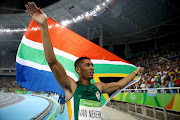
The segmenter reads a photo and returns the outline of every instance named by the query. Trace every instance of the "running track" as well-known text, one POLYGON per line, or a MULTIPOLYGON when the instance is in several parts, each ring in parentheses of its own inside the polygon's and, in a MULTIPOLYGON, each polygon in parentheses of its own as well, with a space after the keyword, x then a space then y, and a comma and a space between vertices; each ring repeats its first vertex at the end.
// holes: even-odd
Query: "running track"
POLYGON ((29 95, 31 94, 27 94, 15 95, 11 93, 1 93, 0 96, 0 106, 1 104, 0 111, 0 120, 28 120, 35 116, 41 112, 49 105, 49 101, 46 99, 40 97, 34 96, 29 95))
MULTIPOLYGON (((41 112, 48 106, 49 103, 50 102, 45 99, 40 97, 32 96, 28 94, 15 95, 10 93, 0 93, 0 120, 27 120, 31 118, 41 112)), ((108 107, 104 107, 103 112, 104 110, 104 120, 122 120, 126 119, 131 120, 135 120, 137 119, 129 115, 108 107)), ((68 117, 67 106, 66 104, 65 109, 63 114, 59 114, 59 111, 56 118, 54 119, 57 120, 68 120, 68 117)), ((53 108, 48 115, 42 120, 47 120, 55 110, 55 103, 53 107, 53 108)), ((56 100, 59 98, 51 96, 51 97, 56 100)))
POLYGON ((2 109, 2 108, 16 104, 26 99, 25 98, 25 97, 12 94, 6 93, 0 93, 0 109, 2 109))

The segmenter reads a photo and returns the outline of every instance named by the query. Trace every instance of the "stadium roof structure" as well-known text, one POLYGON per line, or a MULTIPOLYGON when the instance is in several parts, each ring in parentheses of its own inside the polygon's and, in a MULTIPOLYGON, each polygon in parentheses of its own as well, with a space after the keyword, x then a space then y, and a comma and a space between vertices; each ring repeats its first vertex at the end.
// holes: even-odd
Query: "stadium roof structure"
MULTIPOLYGON (((160 37, 179 32, 179 13, 178 0, 31 0, 37 3, 47 15, 60 23, 66 20, 72 20, 73 22, 67 26, 70 29, 84 37, 87 38, 87 34, 88 30, 97 28, 102 25, 103 29, 103 46, 110 45, 125 44, 149 40, 160 37), (92 15, 85 19, 75 20, 76 22, 73 21, 73 18, 77 18, 79 16, 84 15, 88 12, 90 12, 96 9, 100 10, 96 14, 92 15)), ((0 48, 17 49, 18 44, 19 44, 24 32, 10 32, 10 30, 17 29, 23 29, 27 27, 30 21, 30 19, 24 11, 25 9, 24 5, 26 4, 24 0, 1 0, 0 5, 0 48)))

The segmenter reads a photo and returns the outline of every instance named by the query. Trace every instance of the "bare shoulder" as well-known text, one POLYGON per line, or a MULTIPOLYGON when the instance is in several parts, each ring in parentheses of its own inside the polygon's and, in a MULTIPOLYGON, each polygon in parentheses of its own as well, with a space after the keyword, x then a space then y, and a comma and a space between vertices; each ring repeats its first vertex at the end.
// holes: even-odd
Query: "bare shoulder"
POLYGON ((94 84, 102 93, 102 89, 105 83, 99 82, 94 83, 94 84))
POLYGON ((95 82, 94 85, 97 86, 101 86, 105 83, 101 82, 95 82))

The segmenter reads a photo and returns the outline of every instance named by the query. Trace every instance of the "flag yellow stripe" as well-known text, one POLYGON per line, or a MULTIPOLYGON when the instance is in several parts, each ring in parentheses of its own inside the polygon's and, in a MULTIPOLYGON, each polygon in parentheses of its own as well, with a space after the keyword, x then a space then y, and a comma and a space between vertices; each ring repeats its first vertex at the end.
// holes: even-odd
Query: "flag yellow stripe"
MULTIPOLYGON (((94 74, 93 78, 95 82, 101 82, 99 78, 100 77, 125 77, 129 75, 129 74, 115 73, 96 73, 98 74, 94 74)), ((109 97, 109 95, 108 94, 103 94, 103 95, 106 101, 109 97)), ((135 80, 138 78, 136 77, 133 79, 135 80)))

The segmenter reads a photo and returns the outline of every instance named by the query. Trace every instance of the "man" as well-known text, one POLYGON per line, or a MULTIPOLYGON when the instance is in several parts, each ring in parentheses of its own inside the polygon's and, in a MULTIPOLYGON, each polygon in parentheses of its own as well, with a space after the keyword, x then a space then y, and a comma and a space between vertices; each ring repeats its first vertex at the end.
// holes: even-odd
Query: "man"
POLYGON ((155 88, 159 88, 160 86, 160 84, 156 81, 158 80, 155 80, 154 87, 155 88))
POLYGON ((145 89, 146 88, 146 84, 144 80, 140 86, 141 89, 145 89))
POLYGON ((29 3, 25 5, 26 9, 26 12, 36 23, 40 25, 41 32, 43 45, 44 49, 45 57, 48 63, 48 64, 52 71, 57 81, 65 92, 65 99, 67 102, 69 117, 70 120, 82 120, 86 118, 89 119, 96 117, 97 119, 95 120, 101 120, 101 112, 99 104, 100 100, 100 97, 102 93, 110 93, 117 90, 122 88, 130 82, 137 74, 141 74, 144 70, 144 68, 142 68, 138 67, 136 70, 126 77, 117 82, 107 83, 108 84, 102 83, 97 83, 91 84, 89 80, 93 79, 94 69, 93 64, 90 59, 86 57, 82 57, 75 61, 75 69, 79 76, 79 81, 76 83, 72 78, 67 75, 61 63, 57 61, 57 60, 53 51, 53 48, 50 39, 48 31, 47 17, 45 13, 42 10, 38 9, 36 5, 32 2, 27 2, 29 3))
POLYGON ((65 106, 65 96, 64 96, 60 94, 59 97, 58 101, 60 104, 60 114, 62 114, 64 110, 65 106))

